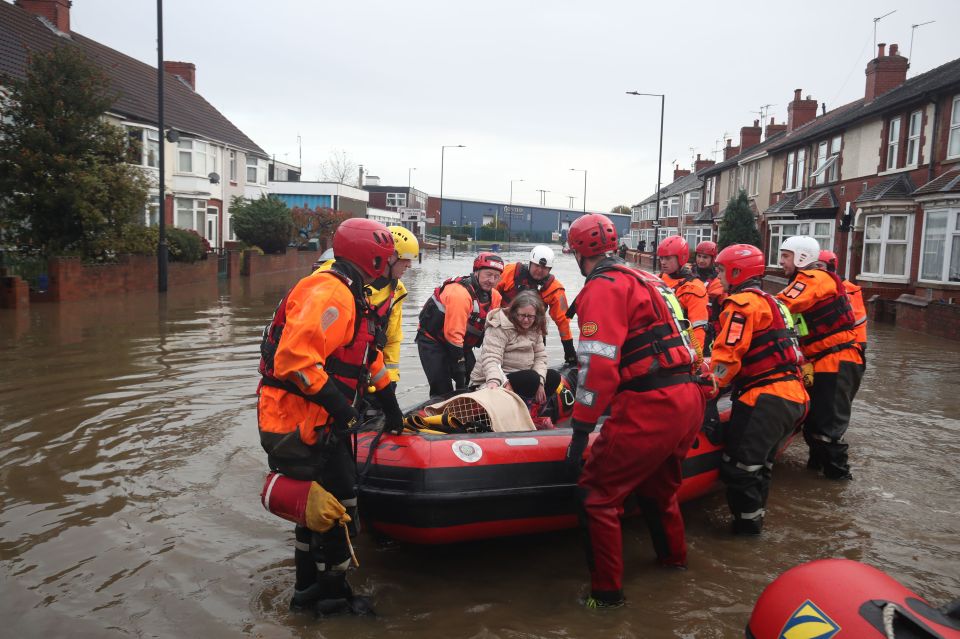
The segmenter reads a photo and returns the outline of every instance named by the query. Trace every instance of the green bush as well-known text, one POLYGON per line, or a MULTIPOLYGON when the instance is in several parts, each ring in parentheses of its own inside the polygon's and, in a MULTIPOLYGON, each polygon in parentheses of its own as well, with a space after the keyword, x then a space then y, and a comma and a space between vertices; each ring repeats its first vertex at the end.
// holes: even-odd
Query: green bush
POLYGON ((194 231, 181 229, 173 227, 166 230, 166 235, 169 259, 172 262, 181 262, 192 263, 201 259, 204 255, 202 238, 194 231))
POLYGON ((289 243, 293 229, 293 221, 290 209, 281 200, 265 196, 257 200, 248 200, 236 197, 232 202, 231 209, 236 236, 246 243, 260 247, 265 253, 276 253, 283 252, 289 243))
POLYGON ((137 225, 131 225, 126 228, 122 237, 118 243, 117 254, 146 255, 156 255, 159 239, 159 232, 157 226, 149 227, 137 225))

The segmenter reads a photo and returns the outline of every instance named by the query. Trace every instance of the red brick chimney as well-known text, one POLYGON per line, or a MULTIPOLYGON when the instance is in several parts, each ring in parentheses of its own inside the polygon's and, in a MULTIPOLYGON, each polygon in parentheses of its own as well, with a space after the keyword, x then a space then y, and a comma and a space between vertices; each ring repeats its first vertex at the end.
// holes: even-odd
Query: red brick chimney
POLYGON ((775 118, 771 116, 770 123, 765 127, 764 139, 768 139, 777 134, 786 130, 787 128, 787 123, 775 124, 775 118))
POLYGON ((715 160, 702 160, 700 154, 697 154, 696 160, 694 166, 694 171, 698 172, 703 169, 715 164, 715 160))
POLYGON ((679 165, 675 165, 673 176, 673 180, 675 181, 685 176, 690 175, 691 171, 687 169, 679 169, 679 165))
POLYGON ((750 148, 760 143, 762 130, 759 124, 759 120, 754 120, 753 126, 742 127, 740 131, 740 147, 741 151, 745 151, 750 148))
POLYGON ((865 102, 869 103, 885 93, 896 88, 905 82, 909 64, 907 58, 898 54, 898 44, 890 44, 889 55, 884 55, 885 44, 881 42, 878 46, 878 54, 876 58, 868 62, 865 72, 866 77, 865 102))
POLYGON ((50 21, 58 30, 64 33, 70 33, 70 8, 72 4, 71 0, 16 0, 15 4, 27 11, 35 15, 43 17, 50 21))
POLYGON ((178 61, 164 61, 164 71, 170 74, 180 76, 195 92, 196 88, 196 68, 193 63, 178 61))
POLYGON ((796 89, 794 99, 788 105, 788 114, 787 131, 793 131, 816 118, 816 114, 818 106, 818 102, 809 96, 805 99, 801 99, 801 89, 796 89))
POLYGON ((725 161, 736 155, 740 153, 740 146, 735 147, 731 146, 732 140, 728 138, 726 141, 726 146, 724 149, 724 161, 725 161))

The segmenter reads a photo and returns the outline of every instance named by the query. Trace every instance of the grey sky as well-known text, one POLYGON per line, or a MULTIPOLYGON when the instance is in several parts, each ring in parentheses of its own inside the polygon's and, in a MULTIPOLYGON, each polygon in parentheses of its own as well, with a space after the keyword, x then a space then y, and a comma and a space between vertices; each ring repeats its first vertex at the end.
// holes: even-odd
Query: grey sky
MULTIPOLYGON (((572 167, 588 169, 587 207, 606 211, 618 203, 635 203, 655 190, 660 100, 624 95, 627 90, 667 94, 663 158, 664 184, 672 179, 672 159, 689 168, 692 152, 709 158, 725 130, 737 145, 740 127, 751 124, 762 104, 773 104, 769 112, 782 122, 795 87, 833 108, 863 95, 865 63, 872 57, 873 17, 898 9, 879 23, 877 42, 898 43, 904 56, 909 54, 911 24, 937 20, 916 30, 911 76, 960 56, 960 2, 940 0, 782 3, 501 1, 467 3, 458 1, 165 0, 165 58, 196 63, 198 90, 268 152, 296 164, 298 133, 303 137, 304 179, 317 179, 320 164, 333 149, 342 149, 388 184, 407 184, 408 167, 415 167, 413 185, 434 194, 439 193, 441 144, 468 146, 446 152, 444 194, 507 200, 511 178, 526 180, 515 185, 515 202, 539 203, 538 189, 548 189, 547 204, 566 207, 569 195, 576 195, 575 208, 582 208, 583 174, 568 171, 572 167)), ((71 18, 76 31, 153 65, 155 61, 155 3, 151 0, 74 0, 71 18)))

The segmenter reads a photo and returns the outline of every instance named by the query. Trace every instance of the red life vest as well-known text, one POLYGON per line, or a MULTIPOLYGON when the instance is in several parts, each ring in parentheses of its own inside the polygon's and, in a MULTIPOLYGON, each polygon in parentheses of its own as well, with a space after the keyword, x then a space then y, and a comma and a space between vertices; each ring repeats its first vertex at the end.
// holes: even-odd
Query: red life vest
POLYGON ((770 307, 772 322, 768 328, 754 332, 748 350, 742 357, 740 370, 735 380, 736 393, 741 393, 750 388, 790 379, 800 379, 799 367, 803 360, 795 331, 790 325, 786 312, 773 296, 758 288, 748 287, 736 292, 751 292, 762 298, 770 307))
MULTIPOLYGON (((615 271, 629 276, 648 290, 652 309, 656 317, 653 322, 644 326, 632 327, 620 349, 621 384, 618 390, 629 390, 641 392, 676 384, 695 381, 692 375, 696 354, 682 325, 686 321, 683 317, 681 307, 672 289, 657 276, 630 267, 619 258, 609 258, 597 266, 587 279, 585 285, 599 277, 608 277, 607 273, 615 271)), ((571 308, 575 310, 575 301, 571 308)))
MULTIPOLYGON (((855 329, 857 320, 856 316, 842 281, 836 273, 823 271, 835 281, 835 293, 802 313, 803 318, 808 330, 808 334, 800 338, 800 345, 809 346, 839 332, 855 329)), ((835 347, 828 350, 840 350, 835 347)))
POLYGON ((479 295, 473 285, 472 276, 463 276, 448 279, 438 287, 424 305, 419 316, 420 329, 436 342, 444 342, 444 332, 445 306, 441 300, 441 294, 448 285, 457 284, 466 288, 472 298, 472 310, 468 318, 464 338, 463 349, 479 347, 483 340, 486 318, 490 310, 492 298, 487 293, 485 302, 481 302, 479 295))
MULTIPOLYGON (((332 275, 353 291, 357 305, 353 337, 349 343, 340 347, 327 357, 324 368, 344 394, 351 398, 364 394, 369 378, 369 367, 376 360, 377 348, 378 316, 369 304, 362 290, 358 293, 352 279, 332 269, 317 276, 332 275)), ((279 379, 275 375, 274 361, 286 322, 286 309, 289 291, 280 302, 270 323, 263 331, 260 349, 261 355, 258 369, 261 375, 261 385, 272 386, 311 400, 300 388, 291 382, 279 379)))
POLYGON ((508 306, 519 292, 526 290, 533 290, 542 295, 549 290, 556 278, 551 274, 541 281, 534 280, 530 274, 529 267, 518 262, 514 271, 513 285, 505 289, 501 290, 502 300, 501 305, 508 306))

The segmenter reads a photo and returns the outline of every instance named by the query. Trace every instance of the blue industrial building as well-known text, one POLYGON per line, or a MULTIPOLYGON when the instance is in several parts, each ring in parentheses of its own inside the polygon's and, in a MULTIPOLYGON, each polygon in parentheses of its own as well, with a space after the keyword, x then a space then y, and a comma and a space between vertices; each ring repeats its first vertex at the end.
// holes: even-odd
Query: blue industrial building
MULTIPOLYGON (((458 233, 471 235, 474 228, 479 228, 496 223, 506 224, 513 241, 551 242, 553 233, 559 233, 564 241, 570 224, 585 213, 581 210, 536 206, 489 201, 462 199, 444 197, 442 209, 442 225, 444 233, 458 233)), ((619 237, 627 237, 630 231, 631 215, 604 213, 616 226, 619 237)), ((435 217, 438 199, 431 196, 428 217, 435 217)))

